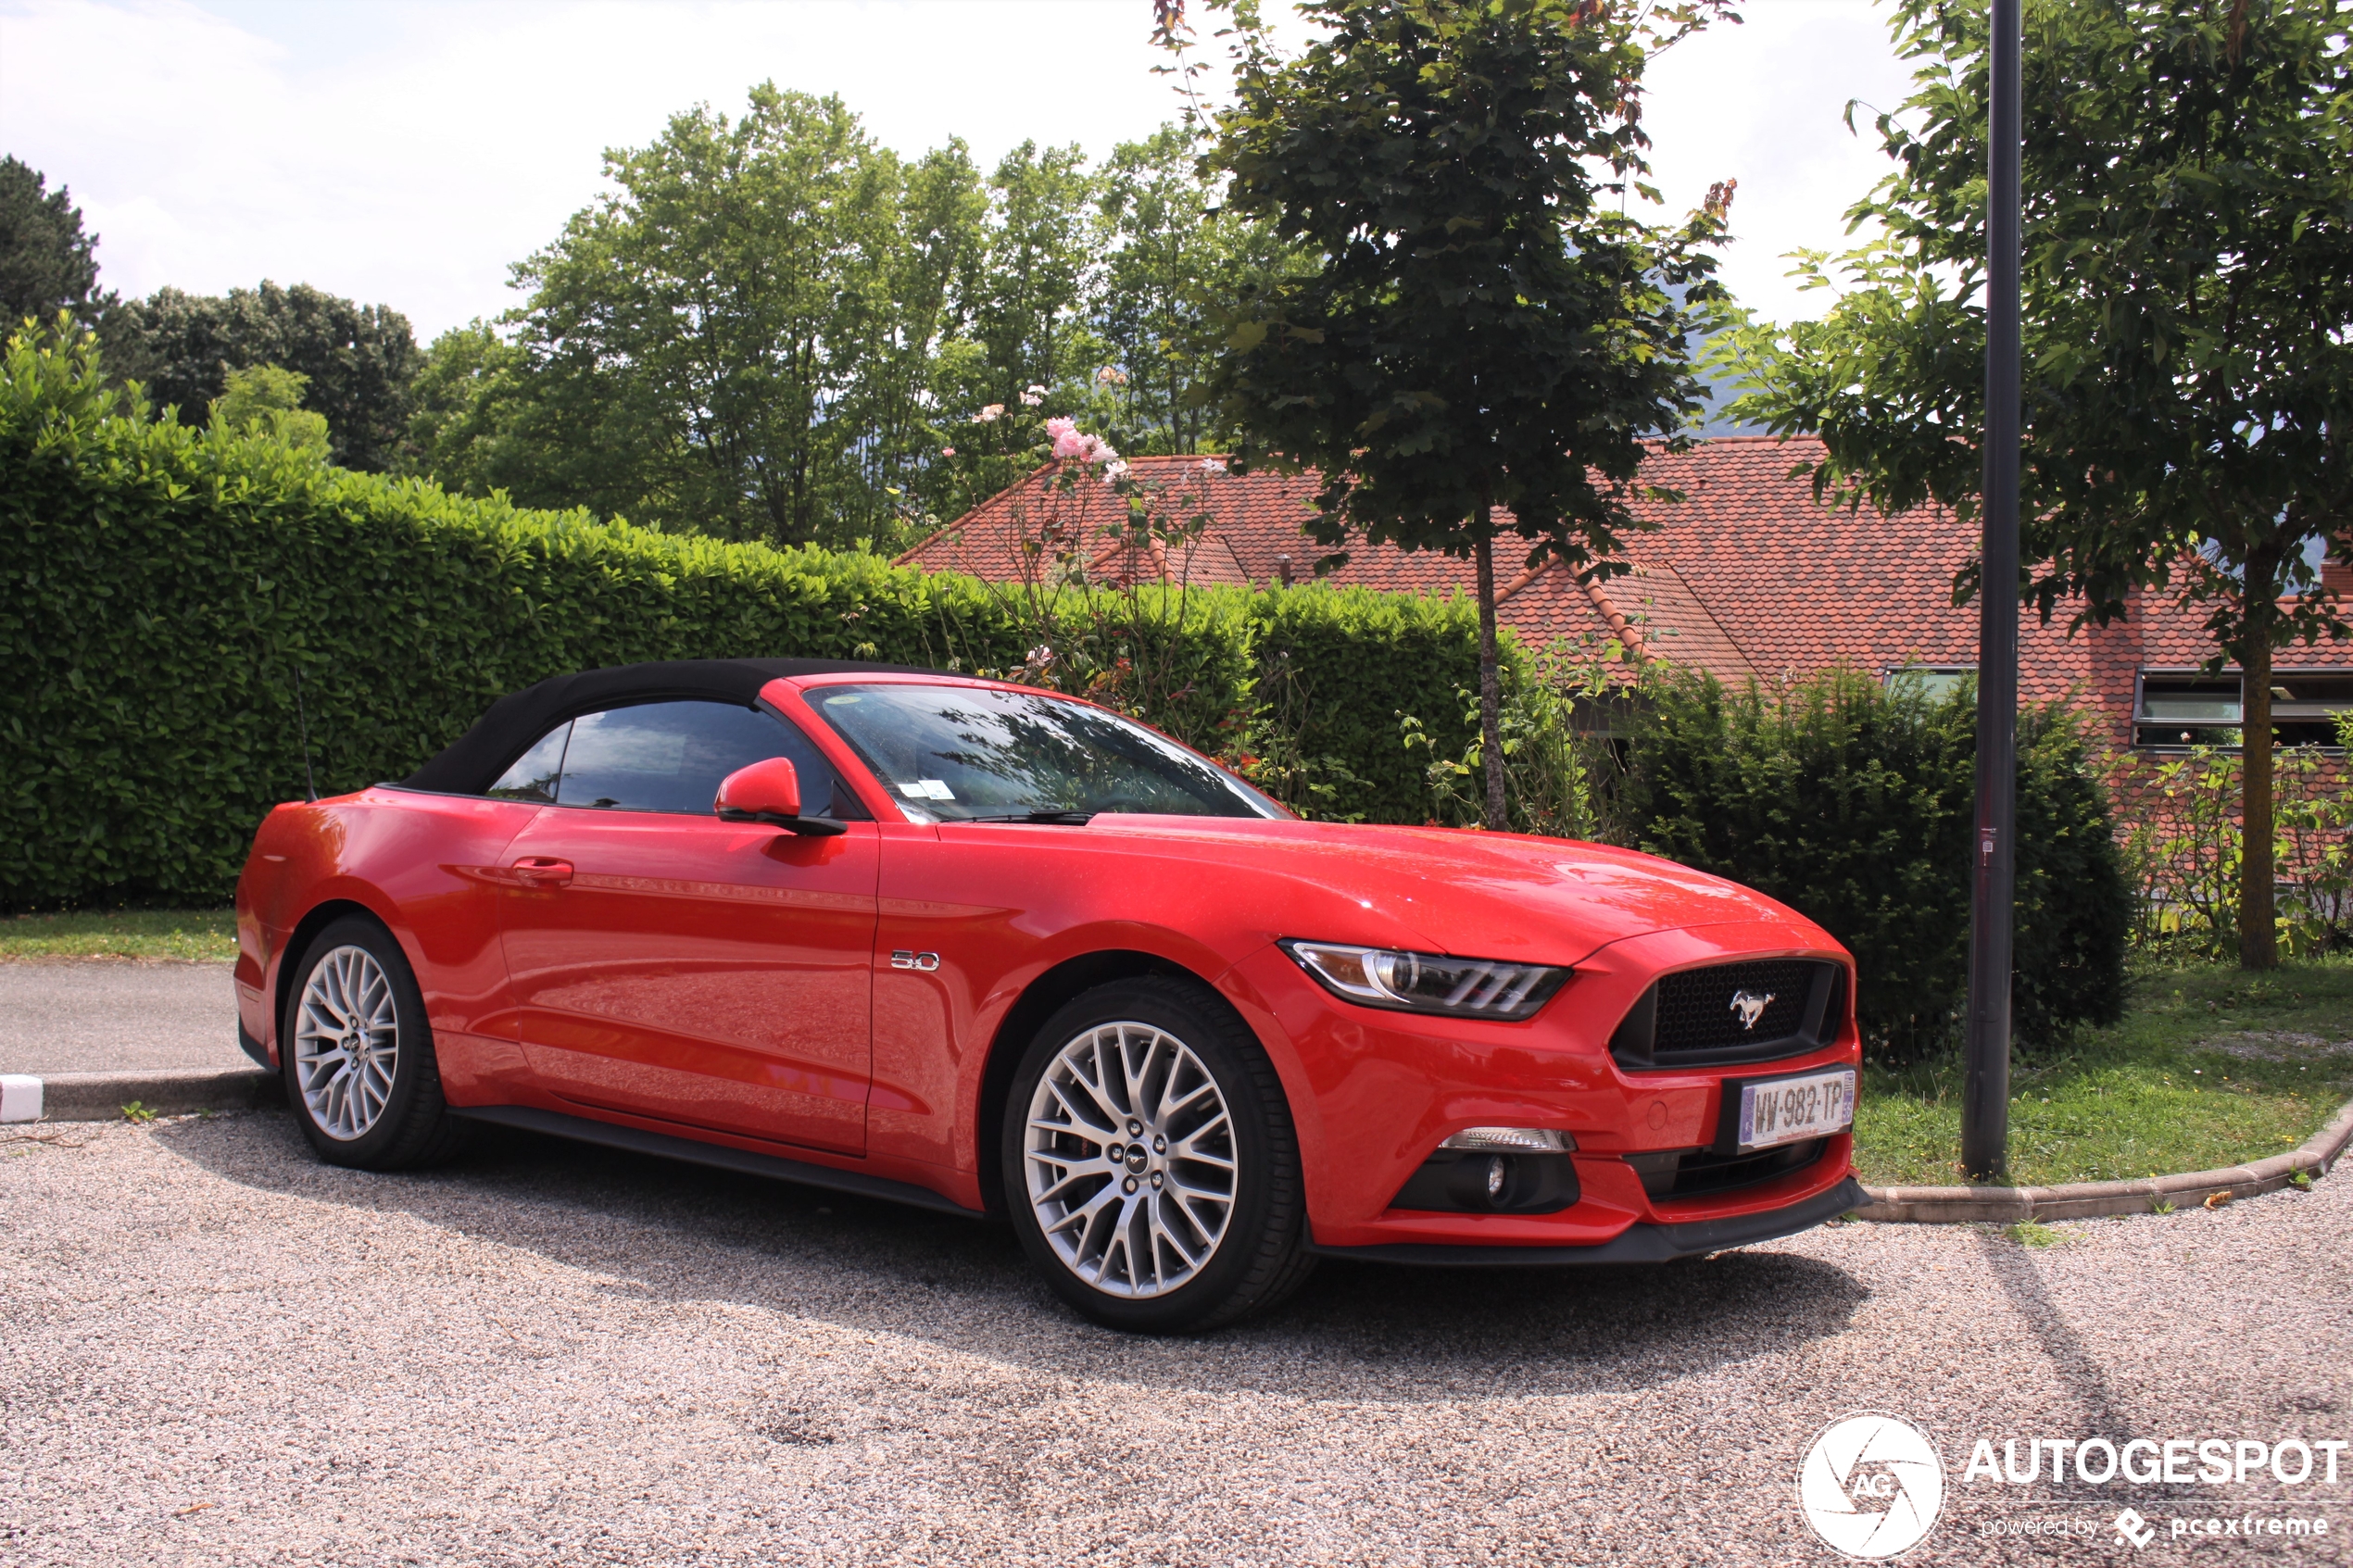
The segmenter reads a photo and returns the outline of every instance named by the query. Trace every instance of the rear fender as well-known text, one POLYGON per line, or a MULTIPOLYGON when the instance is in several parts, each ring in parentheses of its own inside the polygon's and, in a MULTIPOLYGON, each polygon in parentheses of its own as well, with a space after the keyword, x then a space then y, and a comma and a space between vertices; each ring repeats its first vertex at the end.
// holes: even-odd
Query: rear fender
POLYGON ((415 974, 425 974, 422 954, 412 932, 400 921, 396 908, 377 889, 355 878, 339 875, 316 889, 312 900, 270 959, 266 992, 271 1000, 266 1034, 256 1032, 274 1064, 280 1063, 278 1035, 289 1005, 296 965, 320 931, 345 915, 357 914, 371 918, 392 934, 415 974))

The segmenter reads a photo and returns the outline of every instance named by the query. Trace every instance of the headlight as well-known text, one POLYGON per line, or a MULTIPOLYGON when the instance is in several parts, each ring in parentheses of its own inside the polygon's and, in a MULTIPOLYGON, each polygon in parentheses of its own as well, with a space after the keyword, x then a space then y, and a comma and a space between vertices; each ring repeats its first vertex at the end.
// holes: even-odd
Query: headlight
POLYGON ((1531 1018, 1573 972, 1567 968, 1469 959, 1288 939, 1278 945, 1331 993, 1365 1006, 1453 1016, 1516 1021, 1531 1018))

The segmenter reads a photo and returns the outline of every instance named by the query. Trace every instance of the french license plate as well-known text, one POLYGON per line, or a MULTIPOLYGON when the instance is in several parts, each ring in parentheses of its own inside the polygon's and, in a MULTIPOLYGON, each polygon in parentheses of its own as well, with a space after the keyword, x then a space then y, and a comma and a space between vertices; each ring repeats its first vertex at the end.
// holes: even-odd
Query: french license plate
POLYGON ((1741 1085, 1738 1150, 1745 1152, 1832 1134, 1849 1127, 1853 1119, 1856 1073, 1849 1068, 1741 1085))

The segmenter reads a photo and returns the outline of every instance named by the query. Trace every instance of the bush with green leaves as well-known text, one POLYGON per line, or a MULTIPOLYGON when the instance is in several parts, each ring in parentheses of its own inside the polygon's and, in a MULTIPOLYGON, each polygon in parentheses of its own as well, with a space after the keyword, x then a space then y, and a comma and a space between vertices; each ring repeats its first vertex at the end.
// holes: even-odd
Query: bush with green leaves
MULTIPOLYGON (((1974 787, 1974 696, 1967 686, 1939 700, 1908 685, 1894 691, 1852 668, 1783 689, 1729 690, 1710 677, 1683 674, 1658 683, 1639 721, 1624 805, 1631 835, 1644 848, 1754 886, 1804 912, 1847 946, 1858 962, 1857 1012, 1873 1048, 1893 1058, 1918 1055, 1950 1039, 1967 995, 1970 836, 1974 787)), ((2086 734, 2073 711, 2057 705, 2026 709, 2019 731, 2015 1035, 2027 1045, 2054 1044, 2078 1023, 2106 1023, 2120 1016, 2131 902, 2102 786, 2088 769, 2086 734)))
MULTIPOLYGON (((1039 639, 1018 597, 970 578, 899 568, 874 555, 737 545, 449 495, 432 483, 346 471, 280 439, 153 420, 105 381, 90 339, 52 328, 11 338, 0 368, 0 638, 10 677, 0 690, 0 908, 43 908, 97 900, 214 902, 226 898, 260 816, 305 790, 306 756, 322 794, 404 776, 467 727, 497 696, 554 673, 646 659, 740 656, 873 659, 934 667, 1017 671, 1039 639)), ((1477 666, 1476 614, 1467 605, 1316 587, 1274 593, 1198 592, 1183 616, 1159 616, 1151 589, 1094 600, 1074 643, 1101 669, 1141 662, 1169 679, 1118 694, 1143 718, 1247 766, 1253 746, 1313 759, 1334 794, 1301 799, 1317 813, 1419 822, 1429 815, 1428 794, 1395 740, 1395 711, 1417 706, 1446 745, 1462 746, 1452 692, 1477 666)))
POLYGON ((330 431, 325 416, 301 407, 309 377, 274 366, 258 366, 228 372, 223 395, 210 405, 210 424, 238 433, 263 435, 323 457, 331 451, 330 431))
MULTIPOLYGON (((2238 952, 2239 895, 2244 868, 2243 758, 2236 748, 2196 746, 2176 756, 2127 754, 2112 763, 2108 787, 2139 804, 2119 843, 2136 897, 2133 941, 2148 949, 2182 949, 2215 960, 2238 952)), ((2342 762, 2311 746, 2274 748, 2271 773, 2276 942, 2291 956, 2304 958, 2353 947, 2353 791, 2342 762)), ((2339 746, 2353 738, 2353 715, 2338 716, 2339 746)))
MULTIPOLYGON (((1504 757, 1506 814, 1511 831, 1539 835, 1617 842, 1624 836, 1613 813, 1620 762, 1609 740, 1596 729, 1581 729, 1576 719, 1580 709, 1596 718, 1624 704, 1629 693, 1616 677, 1629 673, 1622 658, 1604 658, 1592 637, 1581 647, 1561 641, 1524 664, 1516 679, 1506 684, 1498 719, 1504 757)), ((1460 827, 1482 826, 1485 814, 1483 745, 1476 690, 1458 686, 1455 695, 1472 741, 1457 757, 1444 753, 1420 718, 1401 711, 1399 721, 1404 748, 1426 758, 1425 775, 1439 823, 1460 827)))

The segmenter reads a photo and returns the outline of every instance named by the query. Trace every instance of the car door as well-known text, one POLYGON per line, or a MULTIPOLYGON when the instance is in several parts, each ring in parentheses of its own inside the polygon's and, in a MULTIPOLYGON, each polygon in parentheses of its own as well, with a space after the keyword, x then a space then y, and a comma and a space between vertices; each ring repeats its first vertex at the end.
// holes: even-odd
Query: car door
POLYGON ((582 716, 534 749, 559 748, 554 798, 508 847, 500 934, 526 1056, 537 1080, 560 1096, 584 1105, 786 1143, 862 1152, 871 1064, 871 955, 875 925, 878 849, 875 825, 806 737, 778 715, 715 701, 645 703, 582 716), (799 836, 765 825, 721 822, 711 809, 719 781, 748 763, 782 755, 795 762, 808 810, 851 818, 839 836, 799 836))

